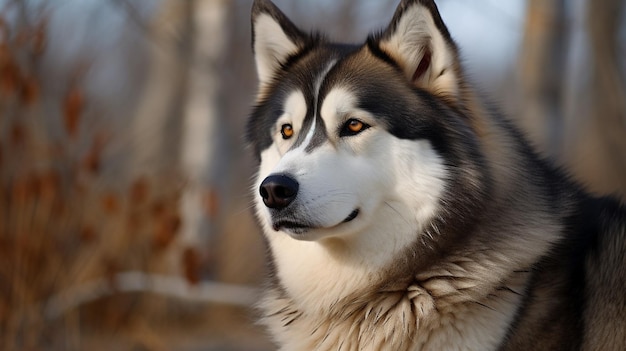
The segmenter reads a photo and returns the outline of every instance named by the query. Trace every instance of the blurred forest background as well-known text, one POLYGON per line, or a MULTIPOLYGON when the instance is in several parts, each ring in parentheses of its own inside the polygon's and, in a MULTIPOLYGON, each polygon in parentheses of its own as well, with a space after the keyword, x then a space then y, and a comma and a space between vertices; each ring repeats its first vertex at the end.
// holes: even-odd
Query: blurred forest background
MULTIPOLYGON (((264 246, 253 219, 249 191, 255 166, 243 140, 243 126, 255 95, 256 79, 250 45, 249 0, 0 0, 0 349, 9 350, 269 350, 273 347, 254 322, 253 306, 264 277, 264 246)), ((460 45, 471 79, 524 130, 544 154, 567 167, 596 193, 614 193, 626 200, 626 6, 623 0, 438 0, 443 19, 460 45)), ((275 1, 303 29, 321 28, 338 41, 356 41, 387 24, 399 0, 275 1)))

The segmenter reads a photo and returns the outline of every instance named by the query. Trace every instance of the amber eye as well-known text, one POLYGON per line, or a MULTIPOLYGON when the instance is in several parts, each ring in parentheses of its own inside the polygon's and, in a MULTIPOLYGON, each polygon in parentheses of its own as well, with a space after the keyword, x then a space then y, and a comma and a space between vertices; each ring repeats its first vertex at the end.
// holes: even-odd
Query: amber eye
POLYGON ((294 133, 293 128, 291 124, 283 124, 281 127, 281 134, 283 139, 288 139, 292 137, 294 133))
POLYGON ((340 133, 340 136, 351 136, 356 135, 368 128, 370 127, 370 126, 356 119, 352 118, 353 119, 350 119, 344 124, 340 133))
POLYGON ((363 129, 364 125, 362 122, 354 119, 352 119, 348 122, 347 126, 350 131, 354 133, 358 133, 359 132, 363 129))

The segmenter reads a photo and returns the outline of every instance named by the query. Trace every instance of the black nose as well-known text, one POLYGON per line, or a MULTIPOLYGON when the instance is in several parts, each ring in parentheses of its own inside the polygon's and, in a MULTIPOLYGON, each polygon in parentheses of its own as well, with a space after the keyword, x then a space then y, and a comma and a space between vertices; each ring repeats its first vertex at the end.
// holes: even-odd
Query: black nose
POLYGON ((295 198, 299 189, 299 185, 297 181, 290 177, 285 175, 270 175, 261 183, 259 191, 265 205, 270 208, 277 209, 281 209, 287 207, 295 198))

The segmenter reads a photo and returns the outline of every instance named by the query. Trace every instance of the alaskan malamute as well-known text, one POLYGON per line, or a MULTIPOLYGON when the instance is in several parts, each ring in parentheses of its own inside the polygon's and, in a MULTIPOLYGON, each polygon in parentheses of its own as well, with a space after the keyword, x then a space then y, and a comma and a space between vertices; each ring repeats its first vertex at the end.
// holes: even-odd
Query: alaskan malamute
POLYGON ((388 28, 357 45, 336 44, 317 34, 305 34, 268 0, 255 0, 252 11, 253 47, 260 84, 256 104, 248 123, 249 142, 260 163, 254 190, 256 209, 271 253, 269 286, 261 303, 262 321, 281 350, 391 350, 626 350, 626 212, 617 201, 591 197, 559 170, 537 156, 513 125, 481 103, 464 76, 455 45, 432 0, 402 0, 388 28))

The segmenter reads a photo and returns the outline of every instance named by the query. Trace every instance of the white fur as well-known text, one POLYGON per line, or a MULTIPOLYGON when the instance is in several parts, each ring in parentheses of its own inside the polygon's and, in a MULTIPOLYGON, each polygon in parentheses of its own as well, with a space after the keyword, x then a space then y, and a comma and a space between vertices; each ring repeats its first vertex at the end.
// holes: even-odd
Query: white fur
POLYGON ((280 66, 287 58, 298 50, 298 46, 290 39, 275 20, 270 16, 266 14, 259 14, 254 21, 255 35, 254 48, 256 64, 259 81, 262 86, 269 83, 280 66))
POLYGON ((405 14, 400 20, 394 33, 388 40, 381 42, 381 47, 394 57, 403 68, 407 77, 412 78, 425 52, 430 49, 432 59, 429 69, 414 84, 422 88, 427 89, 437 94, 445 94, 458 97, 458 78, 453 68, 456 58, 456 54, 452 53, 445 40, 437 28, 429 11, 423 5, 415 5, 406 10, 405 14))

